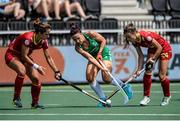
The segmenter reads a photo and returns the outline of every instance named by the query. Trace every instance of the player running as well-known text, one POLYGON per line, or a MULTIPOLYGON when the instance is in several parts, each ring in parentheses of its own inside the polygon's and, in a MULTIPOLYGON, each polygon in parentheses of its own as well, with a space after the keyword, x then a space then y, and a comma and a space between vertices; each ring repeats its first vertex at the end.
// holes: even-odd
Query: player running
POLYGON ((48 39, 51 28, 50 24, 44 23, 39 19, 34 20, 34 25, 35 31, 26 32, 26 33, 20 35, 12 41, 9 45, 5 55, 5 60, 7 65, 13 70, 17 73, 17 75, 15 81, 14 96, 13 101, 14 105, 18 108, 22 107, 20 96, 21 92, 22 85, 23 87, 23 81, 26 74, 29 77, 32 82, 31 89, 32 101, 32 105, 31 103, 32 108, 39 108, 43 109, 45 107, 39 104, 38 104, 41 88, 41 84, 39 76, 39 74, 44 75, 45 75, 44 67, 35 63, 32 58, 31 55, 34 50, 42 48, 47 62, 54 72, 55 73, 55 77, 56 79, 60 79, 61 78, 61 74, 57 67, 56 66, 52 58, 49 53, 48 48, 48 39))
POLYGON ((128 46, 130 41, 132 44, 136 49, 139 57, 138 60, 138 68, 136 72, 138 75, 138 72, 142 69, 144 56, 140 47, 143 47, 148 48, 146 66, 146 71, 144 75, 143 81, 144 91, 144 98, 140 101, 140 105, 144 106, 148 104, 150 101, 150 90, 152 81, 151 79, 152 71, 154 67, 155 62, 159 59, 159 80, 161 81, 161 85, 163 90, 164 96, 162 101, 160 105, 163 106, 168 105, 171 97, 170 92, 170 82, 167 76, 166 77, 168 66, 169 60, 171 59, 172 55, 172 50, 170 44, 162 37, 156 33, 155 32, 145 31, 143 30, 137 31, 135 27, 132 23, 131 23, 124 27, 124 35, 126 43, 128 46))
MULTIPOLYGON (((116 85, 107 73, 107 69, 111 71, 112 71, 112 66, 111 53, 109 49, 106 45, 106 41, 104 37, 98 33, 93 31, 90 31, 86 33, 81 33, 81 29, 77 26, 78 25, 72 24, 70 32, 70 34, 75 43, 75 50, 84 57, 88 60, 88 62, 86 70, 86 78, 90 85, 92 89, 93 89, 100 99, 106 101, 107 99, 99 84, 96 80, 96 77, 100 69, 102 72, 102 78, 105 83, 116 85), (99 59, 103 61, 103 62, 107 68, 108 69, 103 68, 103 67, 98 61, 99 59)), ((124 90, 131 99, 132 92, 131 88, 129 85, 125 85, 121 80, 117 80, 119 81, 118 83, 122 86, 124 90)), ((112 105, 104 105, 101 103, 100 102, 97 106, 99 107, 108 106, 108 107, 112 105)))

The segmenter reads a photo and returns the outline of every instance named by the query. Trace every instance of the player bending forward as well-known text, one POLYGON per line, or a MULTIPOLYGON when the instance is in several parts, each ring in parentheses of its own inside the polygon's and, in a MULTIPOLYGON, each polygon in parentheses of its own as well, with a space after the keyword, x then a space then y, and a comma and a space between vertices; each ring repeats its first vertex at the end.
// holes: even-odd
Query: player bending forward
POLYGON ((146 71, 144 75, 143 81, 144 91, 144 98, 140 101, 140 105, 144 106, 148 104, 150 101, 150 90, 152 81, 151 79, 152 71, 155 63, 159 58, 159 79, 161 82, 161 84, 163 91, 164 96, 162 101, 160 105, 163 106, 168 105, 171 97, 170 92, 170 82, 167 76, 166 77, 168 66, 169 60, 171 59, 172 55, 172 50, 170 44, 162 37, 158 34, 154 32, 141 30, 139 31, 136 30, 135 26, 131 23, 124 27, 124 36, 126 41, 126 45, 128 45, 130 41, 132 44, 136 49, 139 57, 138 60, 139 63, 138 68, 136 72, 138 75, 138 72, 142 69, 144 56, 140 47, 143 47, 148 48, 146 66, 146 71))
POLYGON ((45 75, 44 67, 35 63, 31 56, 33 50, 39 49, 43 49, 44 54, 46 58, 46 60, 54 72, 55 73, 55 77, 56 79, 60 79, 61 78, 61 74, 57 67, 56 66, 52 58, 49 53, 48 48, 48 42, 47 38, 49 37, 50 29, 51 31, 51 27, 48 23, 44 23, 38 19, 34 21, 34 25, 35 31, 26 32, 26 33, 20 35, 16 38, 10 43, 5 55, 5 60, 7 65, 13 70, 17 73, 17 75, 15 81, 14 96, 13 101, 14 105, 18 108, 22 107, 20 96, 21 92, 21 89, 23 85, 23 81, 26 74, 29 77, 32 82, 31 89, 32 101, 32 105, 31 103, 32 108, 44 108, 44 106, 43 106, 38 103, 41 89, 41 83, 40 79, 39 74, 44 75, 45 75))
MULTIPOLYGON (((96 32, 92 31, 90 31, 86 33, 82 33, 80 28, 79 27, 79 26, 73 24, 71 27, 70 34, 75 43, 75 50, 89 61, 86 67, 86 78, 89 83, 91 87, 95 92, 98 96, 99 98, 105 101, 107 100, 107 98, 101 88, 99 84, 96 80, 96 77, 100 69, 102 72, 102 77, 104 82, 111 84, 116 85, 107 73, 107 69, 106 69, 100 64, 98 60, 102 60, 105 65, 108 69, 108 70, 112 71, 112 67, 111 54, 109 49, 106 45, 106 41, 103 36, 96 32)), ((121 80, 117 80, 120 82, 118 82, 123 88, 125 92, 126 92, 130 99, 132 98, 132 91, 130 86, 129 85, 125 85, 121 80)), ((111 106, 109 105, 103 105, 101 102, 100 104, 99 102, 98 107, 107 106, 111 106)))

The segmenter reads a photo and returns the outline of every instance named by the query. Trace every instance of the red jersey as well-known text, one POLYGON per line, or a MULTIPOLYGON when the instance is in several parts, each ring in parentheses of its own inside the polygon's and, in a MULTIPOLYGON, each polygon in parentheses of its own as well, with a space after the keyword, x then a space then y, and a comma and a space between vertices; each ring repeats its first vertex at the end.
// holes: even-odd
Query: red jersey
POLYGON ((162 48, 162 53, 165 52, 173 51, 172 50, 170 44, 162 37, 158 34, 154 32, 146 31, 140 30, 142 31, 139 31, 140 36, 139 37, 136 41, 134 45, 137 46, 145 47, 150 49, 152 50, 156 50, 153 45, 152 42, 153 39, 157 41, 162 47, 163 49, 162 48))
POLYGON ((32 50, 38 49, 42 49, 40 48, 47 49, 48 47, 48 42, 46 38, 46 40, 42 40, 41 42, 36 45, 33 43, 33 38, 34 32, 27 32, 25 33, 20 35, 10 43, 8 47, 9 47, 9 49, 14 51, 18 53, 19 55, 21 52, 22 45, 23 45, 29 48, 29 52, 28 55, 29 55, 34 51, 32 50))

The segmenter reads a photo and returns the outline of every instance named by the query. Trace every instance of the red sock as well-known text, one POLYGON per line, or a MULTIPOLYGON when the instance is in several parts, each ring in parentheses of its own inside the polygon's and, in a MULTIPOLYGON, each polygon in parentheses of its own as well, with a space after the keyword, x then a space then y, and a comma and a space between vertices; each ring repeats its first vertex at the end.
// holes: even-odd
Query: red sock
POLYGON ((32 84, 31 89, 32 101, 32 105, 37 104, 39 100, 39 97, 41 89, 41 84, 36 85, 32 84))
POLYGON ((144 90, 144 96, 150 96, 150 91, 152 80, 151 79, 151 75, 144 74, 143 82, 144 90))
POLYGON ((14 97, 13 100, 17 100, 15 99, 20 98, 21 91, 23 84, 24 77, 20 76, 17 75, 15 81, 14 93, 14 97))
POLYGON ((169 97, 170 95, 170 82, 168 78, 167 78, 163 81, 161 81, 161 85, 163 90, 164 96, 165 96, 169 97))

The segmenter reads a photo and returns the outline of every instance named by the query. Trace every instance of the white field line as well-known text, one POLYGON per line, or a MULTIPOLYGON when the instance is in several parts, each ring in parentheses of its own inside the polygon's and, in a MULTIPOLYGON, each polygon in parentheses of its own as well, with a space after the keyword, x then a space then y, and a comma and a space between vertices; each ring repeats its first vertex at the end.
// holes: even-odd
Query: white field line
MULTIPOLYGON (((60 92, 71 93, 75 93, 80 91, 74 89, 70 90, 72 89, 66 90, 55 90, 57 89, 53 90, 48 90, 44 89, 44 90, 41 91, 44 92, 48 92, 46 93, 50 92, 48 93, 54 92, 52 93, 56 92, 60 92)), ((0 92, 13 92, 13 90, 11 89, 2 89, 4 90, 0 90, 0 92)), ((153 93, 162 93, 162 91, 150 91, 153 93)), ((30 89, 24 89, 23 92, 30 92, 30 89)), ((113 92, 113 90, 104 90, 104 92, 113 92)), ((144 91, 132 91, 135 93, 141 93, 144 91)), ((180 91, 171 91, 171 93, 180 93, 180 91)), ((89 92, 93 92, 95 91, 89 90, 85 90, 89 92)))
POLYGON ((79 113, 77 114, 73 113, 75 114, 71 113, 72 114, 68 113, 52 113, 54 114, 50 113, 40 113, 42 114, 38 113, 18 113, 20 114, 14 113, 0 113, 0 116, 160 116, 165 117, 169 116, 167 117, 172 116, 172 117, 174 116, 178 116, 179 118, 180 114, 109 114, 111 113, 105 114, 90 114, 88 113, 89 114, 84 113, 80 114, 79 113))
MULTIPOLYGON (((43 89, 72 89, 72 87, 67 85, 58 85, 60 86, 56 85, 58 86, 42 86, 43 88, 41 89, 45 88, 43 89)), ((114 86, 110 85, 102 85, 103 90, 104 89, 108 88, 109 89, 110 88, 114 88, 114 86)), ((87 83, 86 85, 76 85, 78 86, 85 89, 87 88, 91 88, 90 87, 87 83)), ((13 91, 13 86, 11 87, 4 87, 0 88, 0 92, 1 90, 12 89, 13 91)), ((179 88, 180 84, 180 83, 171 83, 171 85, 170 83, 171 87, 178 86, 179 88)), ((154 87, 158 86, 158 87, 162 84, 158 83, 152 83, 152 87, 154 87)), ((132 84, 133 87, 141 87, 144 85, 140 84, 132 84)), ((24 87, 24 89, 30 88, 30 86, 28 87, 24 87)))
MULTIPOLYGON (((47 90, 45 89, 40 92, 53 93, 57 93, 61 92, 66 93, 76 93, 80 91, 74 89, 64 90, 55 90, 57 89, 53 90, 47 90)), ((0 92, 13 92, 13 89, 5 89, 1 90, 0 88, 0 92)), ((104 92, 109 93, 113 92, 115 90, 104 90, 104 92)), ((171 93, 176 94, 180 94, 180 91, 171 91, 171 93)), ((151 91, 151 93, 162 93, 162 91, 151 91)), ((32 90, 28 89, 24 89, 23 92, 29 92, 32 90)), ((141 93, 144 91, 133 91, 133 93, 141 93)), ((93 92, 95 91, 89 90, 85 90, 88 92, 93 92)))

